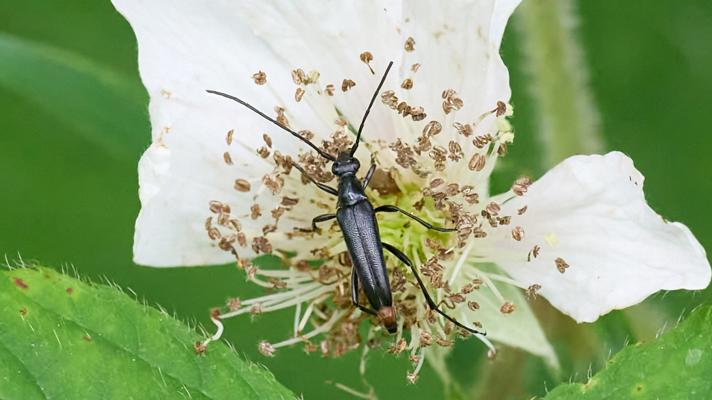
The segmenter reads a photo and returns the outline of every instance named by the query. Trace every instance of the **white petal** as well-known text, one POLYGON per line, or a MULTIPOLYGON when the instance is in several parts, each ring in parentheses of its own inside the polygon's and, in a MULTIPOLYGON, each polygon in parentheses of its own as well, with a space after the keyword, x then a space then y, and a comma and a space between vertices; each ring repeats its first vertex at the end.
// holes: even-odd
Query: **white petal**
MULTIPOLYGON (((415 41, 415 52, 404 52, 402 78, 411 77, 414 81, 413 89, 401 92, 409 104, 424 107, 429 117, 415 128, 414 134, 420 134, 423 125, 432 119, 440 121, 444 132, 434 138, 433 142, 447 148, 450 141, 458 141, 468 157, 479 151, 472 145, 472 137, 466 138, 454 130, 453 123, 474 124, 475 135, 496 134, 496 120, 493 115, 480 122, 479 117, 494 109, 499 101, 507 103, 511 96, 508 71, 499 54, 500 44, 508 20, 520 0, 492 0, 488 1, 416 1, 404 3, 404 23, 402 29, 403 37, 413 37, 415 41), (453 88, 464 103, 462 109, 445 114, 443 107, 442 91, 453 88), (422 64, 415 74, 407 69, 411 64, 422 64)), ((449 166, 444 172, 443 178, 450 182, 459 182, 465 174, 471 174, 466 161, 449 166)), ((494 166, 494 162, 489 162, 488 169, 494 166)), ((482 172, 482 176, 486 178, 490 174, 482 172)))
MULTIPOLYGON (((253 30, 256 36, 264 40, 267 45, 295 68, 320 71, 321 82, 334 84, 338 90, 333 101, 351 123, 357 127, 381 75, 389 61, 398 61, 402 52, 400 37, 396 30, 401 16, 401 4, 397 1, 382 2, 370 0, 329 3, 318 1, 287 2, 249 1, 243 3, 238 12, 253 30), (374 59, 370 64, 376 75, 371 73, 367 65, 361 62, 359 55, 366 51, 372 53, 374 59), (341 84, 344 79, 351 79, 357 83, 346 96, 341 94, 341 84)), ((391 134, 390 113, 382 105, 377 104, 378 111, 369 117, 369 126, 385 130, 381 133, 391 134)), ((398 76, 394 74, 389 77, 389 86, 397 86, 398 76)), ((389 139, 380 135, 380 139, 389 139)))
POLYGON ((685 225, 665 221, 647 205, 643 192, 643 177, 627 156, 617 151, 605 155, 575 156, 563 161, 531 186, 526 194, 505 204, 502 213, 514 216, 510 225, 523 227, 525 238, 520 242, 513 241, 510 232, 500 229, 492 237, 493 247, 484 251, 488 256, 524 285, 538 284, 542 286, 540 293, 553 305, 579 322, 591 322, 612 310, 624 308, 638 303, 659 290, 689 289, 694 290, 706 288, 710 281, 710 266, 704 250, 685 225), (530 262, 526 262, 527 254, 535 244, 541 246, 541 254, 530 262), (554 260, 559 256, 570 266, 563 274, 558 271, 554 260), (523 216, 517 216, 516 210, 526 204, 529 208, 523 216))
MULTIPOLYGON (((201 265, 229 261, 230 255, 215 248, 203 229, 209 200, 228 201, 236 215, 247 214, 250 205, 257 200, 265 210, 277 205, 271 196, 240 197, 231 189, 235 178, 245 178, 258 187, 261 176, 272 168, 253 151, 262 145, 260 132, 270 132, 275 148, 286 154, 296 154, 304 145, 235 103, 204 93, 209 88, 237 95, 270 114, 275 105, 285 106, 293 129, 308 129, 322 137, 335 129, 336 106, 356 125, 378 80, 357 57, 364 50, 374 54, 373 68, 379 75, 388 60, 395 60, 402 76, 392 76, 388 85, 397 90, 403 77, 411 75, 409 55, 424 65, 419 75, 419 98, 432 97, 434 115, 439 112, 439 91, 453 85, 466 100, 467 118, 473 118, 496 100, 508 100, 507 72, 497 53, 505 23, 518 0, 468 1, 446 6, 391 2, 386 4, 372 1, 342 3, 325 6, 323 2, 280 3, 213 1, 209 2, 114 0, 115 6, 133 26, 139 45, 139 70, 149 93, 153 143, 139 164, 141 209, 136 225, 134 258, 137 263, 156 266, 201 265), (306 95, 301 103, 293 101, 295 86, 291 81, 290 71, 297 67, 320 70, 322 86, 331 82, 338 88, 333 104, 318 96, 306 95), (225 133, 235 128, 235 141, 229 150, 236 165, 226 166, 221 159, 226 150, 225 133), (356 79, 358 85, 344 96, 338 89, 343 78, 356 79), (267 85, 257 87, 250 77, 259 70, 267 72, 267 85), (416 51, 405 55, 403 45, 407 36, 416 37, 416 51)), ((412 129, 419 132, 424 121, 407 125, 380 103, 369 121, 372 138, 391 139, 412 129)), ((247 221, 247 229, 259 230, 262 221, 247 221)), ((285 223, 281 230, 297 223, 285 223)))
POLYGON ((432 115, 443 116, 441 92, 446 89, 455 89, 464 101, 464 106, 461 110, 450 114, 451 120, 472 121, 483 113, 494 108, 499 100, 507 102, 511 94, 507 69, 499 55, 499 47, 507 21, 520 0, 495 1, 405 2, 403 19, 409 22, 403 24, 402 29, 405 37, 413 37, 415 41, 415 51, 405 53, 404 62, 406 67, 414 63, 422 63, 421 68, 415 73, 406 70, 406 75, 413 77, 415 82, 414 91, 418 88, 416 99, 432 115))
MULTIPOLYGON (((325 110, 292 100, 295 86, 291 81, 291 67, 261 41, 236 16, 235 5, 230 2, 192 2, 115 0, 115 5, 131 23, 139 42, 139 67, 143 81, 151 97, 150 108, 153 143, 139 163, 140 193, 142 208, 136 224, 134 258, 137 263, 155 266, 200 265, 227 262, 232 256, 217 249, 207 236, 203 224, 208 215, 208 203, 212 200, 228 201, 236 215, 248 214, 254 200, 250 197, 258 192, 262 175, 272 170, 272 166, 256 154, 255 150, 263 145, 261 132, 270 132, 275 148, 294 155, 304 145, 235 103, 206 93, 205 89, 215 89, 239 95, 270 114, 275 105, 286 105, 291 126, 296 129, 310 129, 323 136, 334 129, 335 109, 325 110), (249 196, 239 197, 232 188, 236 177, 250 180, 254 188, 249 196), (260 69, 267 73, 267 85, 257 86, 250 77, 260 69), (229 129, 235 129, 234 143, 228 147, 224 138, 229 129), (235 164, 230 166, 223 163, 223 153, 229 150, 235 164)), ((266 211, 274 207, 277 198, 261 195, 258 200, 266 211)), ((243 223, 256 230, 259 226, 248 219, 243 223)))
POLYGON ((445 2, 354 1, 340 2, 338 6, 330 6, 320 1, 307 1, 295 3, 250 1, 240 11, 258 36, 262 38, 278 53, 295 65, 318 69, 325 81, 338 85, 345 77, 358 82, 353 95, 335 97, 335 102, 352 124, 357 125, 372 94, 371 88, 375 86, 374 78, 367 67, 358 60, 358 54, 367 50, 375 56, 371 64, 377 75, 383 71, 388 61, 394 61, 397 71, 390 76, 384 88, 395 91, 400 99, 413 106, 423 106, 429 117, 417 123, 402 117, 378 103, 369 118, 365 138, 390 140, 397 138, 414 139, 429 120, 440 120, 447 131, 433 139, 443 145, 458 137, 451 124, 456 121, 472 122, 485 112, 493 109, 498 101, 508 101, 510 97, 508 72, 499 54, 499 47, 507 20, 520 0, 482 0, 445 2), (446 89, 455 89, 466 105, 458 112, 446 116, 443 110, 441 94, 446 89), (415 82, 412 90, 402 90, 400 85, 406 77, 415 82), (414 38, 415 51, 404 51, 407 38, 414 38), (422 65, 416 73, 411 70, 412 64, 422 65))
POLYGON ((543 358, 551 367, 558 368, 559 364, 555 353, 535 315, 529 306, 520 289, 514 286, 498 282, 493 282, 500 294, 505 300, 514 304, 515 310, 509 314, 503 314, 500 310, 502 303, 489 287, 484 286, 468 295, 468 299, 476 301, 480 307, 477 311, 472 311, 464 305, 459 308, 459 319, 469 326, 476 320, 482 323, 488 339, 509 346, 519 348, 543 358))

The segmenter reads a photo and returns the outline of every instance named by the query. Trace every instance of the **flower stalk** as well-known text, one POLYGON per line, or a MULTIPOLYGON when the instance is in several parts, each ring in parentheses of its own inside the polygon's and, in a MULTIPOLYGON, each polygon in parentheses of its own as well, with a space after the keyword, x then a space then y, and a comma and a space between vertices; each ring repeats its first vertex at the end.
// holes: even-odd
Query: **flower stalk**
POLYGON ((576 30, 577 22, 575 6, 571 0, 535 0, 523 2, 515 14, 513 20, 521 39, 521 49, 527 69, 528 81, 531 85, 530 90, 537 108, 538 130, 545 152, 544 167, 548 168, 574 154, 599 153, 603 150, 603 143, 600 120, 588 82, 588 72, 576 30))

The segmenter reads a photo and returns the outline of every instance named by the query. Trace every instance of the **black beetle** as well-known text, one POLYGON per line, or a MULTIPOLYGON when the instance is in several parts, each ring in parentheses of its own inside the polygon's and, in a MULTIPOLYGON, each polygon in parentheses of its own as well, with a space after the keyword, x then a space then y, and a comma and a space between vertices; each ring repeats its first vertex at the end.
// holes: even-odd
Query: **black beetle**
POLYGON ((397 317, 385 263, 383 249, 388 250, 411 269, 425 297, 429 307, 459 327, 472 333, 484 335, 484 333, 465 326, 442 311, 430 296, 414 264, 402 251, 387 243, 382 242, 375 214, 379 212, 399 212, 411 218, 427 228, 441 232, 453 232, 457 229, 436 227, 416 216, 394 205, 385 205, 374 208, 364 191, 377 167, 374 160, 362 182, 356 176, 361 164, 354 156, 357 149, 365 122, 393 64, 390 62, 366 110, 356 135, 356 140, 349 151, 342 152, 335 157, 327 153, 308 140, 237 97, 214 90, 207 90, 208 93, 219 95, 239 103, 306 143, 320 155, 333 163, 331 172, 338 178, 338 189, 318 182, 307 174, 302 167, 295 163, 291 164, 313 183, 322 190, 337 197, 337 213, 319 215, 312 220, 312 229, 316 231, 317 223, 336 219, 342 231, 353 266, 351 276, 351 295, 353 304, 364 312, 377 316, 379 320, 391 334, 397 331, 397 317), (362 286, 371 308, 361 305, 359 301, 359 281, 362 286))

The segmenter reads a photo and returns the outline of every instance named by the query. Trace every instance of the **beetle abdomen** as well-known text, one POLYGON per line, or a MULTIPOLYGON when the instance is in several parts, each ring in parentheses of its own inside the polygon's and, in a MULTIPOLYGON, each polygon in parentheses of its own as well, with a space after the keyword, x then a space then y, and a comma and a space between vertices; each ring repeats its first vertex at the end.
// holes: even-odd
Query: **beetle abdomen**
POLYGON ((337 220, 341 228, 354 268, 369 302, 376 311, 384 307, 390 307, 392 303, 392 296, 384 259, 380 236, 373 208, 368 200, 364 200, 352 205, 337 209, 337 220))

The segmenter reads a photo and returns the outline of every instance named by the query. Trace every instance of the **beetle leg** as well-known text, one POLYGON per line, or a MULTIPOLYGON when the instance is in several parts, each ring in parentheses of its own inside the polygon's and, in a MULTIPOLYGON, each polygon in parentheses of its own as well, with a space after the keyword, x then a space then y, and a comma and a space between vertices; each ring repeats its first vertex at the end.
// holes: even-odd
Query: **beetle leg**
POLYGON ((367 187, 376 169, 375 157, 374 159, 373 155, 371 159, 371 164, 369 170, 368 170, 366 175, 363 180, 362 185, 364 189, 367 187))
POLYGON ((486 333, 478 331, 478 330, 464 326, 464 325, 448 315, 439 308, 433 300, 428 292, 413 263, 405 254, 393 246, 387 243, 382 243, 383 247, 394 255, 411 269, 425 297, 429 307, 457 326, 468 331, 469 332, 475 334, 486 335, 486 333))
POLYGON ((359 293, 358 278, 355 269, 352 268, 351 277, 351 298, 353 305, 357 307, 365 313, 373 315, 377 315, 377 312, 364 306, 360 304, 359 299, 359 293))
POLYGON ((293 166, 300 171, 303 175, 307 177, 307 179, 313 183, 318 187, 324 191, 335 196, 338 196, 338 191, 335 189, 329 186, 322 183, 318 182, 309 175, 306 172, 302 167, 295 163, 292 163, 292 167, 293 166))
POLYGON ((419 217, 412 214, 394 205, 383 205, 378 207, 374 211, 375 213, 382 212, 399 212, 407 216, 416 221, 428 229, 435 230, 441 232, 454 232, 458 230, 455 228, 449 228, 437 227, 427 222, 419 217))
POLYGON ((327 221, 336 218, 336 214, 330 213, 326 214, 324 214, 316 216, 312 221, 312 230, 315 231, 318 229, 317 224, 318 223, 327 221))

